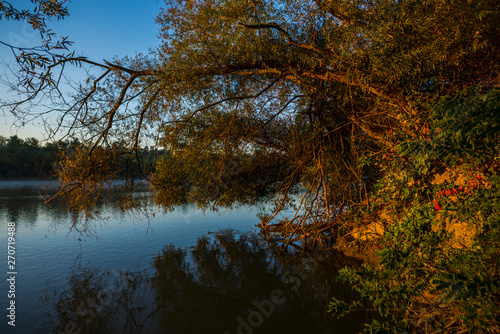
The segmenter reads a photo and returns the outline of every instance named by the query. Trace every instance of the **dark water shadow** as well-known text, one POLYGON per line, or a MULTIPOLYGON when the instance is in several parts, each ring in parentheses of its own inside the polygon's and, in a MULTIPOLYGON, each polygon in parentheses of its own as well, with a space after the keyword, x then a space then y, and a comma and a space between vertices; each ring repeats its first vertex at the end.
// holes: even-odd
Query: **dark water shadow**
POLYGON ((229 230, 201 237, 195 246, 183 250, 172 245, 167 246, 153 259, 151 271, 120 273, 115 271, 94 269, 90 266, 77 266, 71 274, 64 291, 59 292, 47 290, 45 298, 52 310, 47 330, 57 333, 242 333, 358 333, 369 315, 357 314, 337 320, 327 313, 327 305, 332 296, 348 299, 352 291, 340 284, 332 281, 338 269, 338 261, 330 258, 301 257, 297 254, 284 256, 269 248, 254 234, 242 234, 229 230))

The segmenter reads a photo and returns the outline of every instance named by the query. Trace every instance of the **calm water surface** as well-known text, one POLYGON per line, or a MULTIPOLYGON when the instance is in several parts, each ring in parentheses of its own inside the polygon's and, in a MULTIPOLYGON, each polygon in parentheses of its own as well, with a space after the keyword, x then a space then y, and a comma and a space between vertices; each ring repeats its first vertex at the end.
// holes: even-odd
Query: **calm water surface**
POLYGON ((149 219, 139 215, 132 216, 102 205, 103 219, 90 223, 90 233, 82 234, 70 229, 72 215, 58 215, 57 208, 44 206, 39 194, 39 182, 5 182, 0 182, 0 246, 2 252, 0 266, 3 278, 0 285, 2 308, 0 333, 242 333, 357 333, 367 319, 364 315, 337 320, 326 314, 326 308, 331 295, 344 296, 350 294, 345 288, 330 281, 338 265, 334 262, 289 255, 268 249, 253 231, 258 221, 258 207, 243 207, 223 213, 203 212, 191 206, 182 206, 166 214, 153 205, 148 205, 149 219), (15 281, 15 299, 8 297, 7 232, 8 222, 16 222, 15 246, 16 274, 15 281), (8 309, 10 300, 15 300, 15 327, 9 326, 8 309))

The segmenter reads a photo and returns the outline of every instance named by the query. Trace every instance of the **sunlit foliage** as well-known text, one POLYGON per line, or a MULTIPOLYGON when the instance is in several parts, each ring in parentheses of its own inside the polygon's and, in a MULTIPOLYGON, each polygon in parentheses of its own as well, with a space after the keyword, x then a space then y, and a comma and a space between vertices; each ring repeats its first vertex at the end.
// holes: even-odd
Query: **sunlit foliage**
POLYGON ((430 140, 408 141, 399 147, 401 155, 412 159, 410 164, 394 163, 393 167, 398 179, 381 179, 373 196, 373 205, 355 211, 361 216, 382 217, 381 212, 385 212, 387 228, 381 240, 382 249, 378 253, 381 265, 357 270, 345 268, 340 277, 355 286, 361 296, 360 300, 350 303, 335 299, 329 307, 337 316, 372 304, 384 317, 384 321, 374 321, 367 328, 374 332, 410 330, 414 332, 467 333, 497 333, 500 329, 500 269, 499 254, 500 244, 499 159, 500 93, 497 89, 481 94, 476 88, 452 98, 448 96, 434 106, 435 114, 432 118, 435 126, 430 140))

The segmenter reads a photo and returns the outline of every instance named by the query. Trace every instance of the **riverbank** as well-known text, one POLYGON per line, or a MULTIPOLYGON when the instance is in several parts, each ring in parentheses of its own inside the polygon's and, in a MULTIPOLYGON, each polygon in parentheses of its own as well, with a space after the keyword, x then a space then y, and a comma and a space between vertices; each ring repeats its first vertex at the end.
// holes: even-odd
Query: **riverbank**
POLYGON ((0 179, 0 189, 26 188, 30 188, 45 189, 49 188, 52 189, 57 189, 58 183, 56 180, 36 179, 0 179))

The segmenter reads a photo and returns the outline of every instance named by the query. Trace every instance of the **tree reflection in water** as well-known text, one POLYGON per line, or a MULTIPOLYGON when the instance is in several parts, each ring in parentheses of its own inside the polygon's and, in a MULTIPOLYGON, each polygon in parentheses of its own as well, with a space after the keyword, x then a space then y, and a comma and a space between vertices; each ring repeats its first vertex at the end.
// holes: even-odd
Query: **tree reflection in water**
POLYGON ((56 313, 54 318, 50 313, 47 324, 51 332, 56 333, 143 333, 147 327, 148 309, 145 299, 149 286, 146 273, 119 272, 115 270, 102 272, 97 269, 92 269, 78 265, 73 271, 67 284, 67 289, 60 293, 45 291, 45 301, 53 305, 56 313))
POLYGON ((327 311, 327 304, 333 294, 338 297, 350 293, 337 283, 331 283, 337 267, 331 263, 319 262, 312 258, 301 258, 289 253, 285 256, 270 249, 253 234, 238 234, 232 231, 224 231, 199 238, 196 245, 188 249, 179 249, 172 245, 165 247, 153 261, 153 273, 149 279, 147 273, 131 273, 116 275, 109 272, 100 273, 96 270, 82 269, 72 274, 68 289, 59 295, 55 304, 58 319, 50 325, 56 332, 81 333, 232 333, 356 333, 367 319, 362 315, 359 319, 352 318, 334 319, 327 311))

